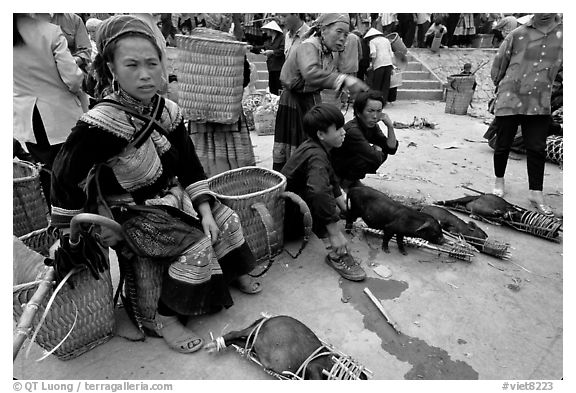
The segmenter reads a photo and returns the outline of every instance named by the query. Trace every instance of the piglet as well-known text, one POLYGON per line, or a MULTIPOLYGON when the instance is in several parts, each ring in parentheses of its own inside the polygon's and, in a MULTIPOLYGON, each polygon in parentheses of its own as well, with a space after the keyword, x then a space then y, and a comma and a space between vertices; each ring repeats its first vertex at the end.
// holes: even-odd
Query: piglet
POLYGON ((439 205, 456 208, 462 208, 470 212, 471 216, 479 215, 479 216, 496 218, 501 217, 508 213, 514 212, 517 210, 513 206, 504 199, 493 194, 482 194, 484 195, 472 196, 468 196, 451 200, 434 202, 434 204, 439 205))
POLYGON ((467 223, 442 207, 428 205, 419 210, 422 212, 428 214, 436 219, 441 225, 442 229, 453 234, 460 234, 464 236, 467 236, 478 239, 485 239, 489 236, 472 221, 467 223))
POLYGON ((354 221, 360 216, 370 228, 382 230, 384 234, 382 248, 385 252, 389 252, 388 242, 395 235, 399 250, 403 255, 407 254, 404 245, 404 236, 421 238, 435 244, 443 244, 445 240, 439 222, 429 215, 395 201, 383 193, 369 187, 364 186, 350 189, 347 196, 348 209, 345 229, 350 230, 354 221))
MULTIPOLYGON (((242 330, 229 332, 222 337, 225 346, 235 345, 241 348, 251 347, 251 354, 261 363, 264 368, 280 374, 286 371, 296 374, 301 365, 317 350, 324 345, 310 328, 296 319, 289 316, 282 315, 268 318, 261 318, 242 330)), ((322 350, 323 355, 314 358, 307 364, 303 379, 314 380, 328 379, 323 371, 330 372, 333 366, 332 354, 322 350)), ((217 339, 205 345, 205 350, 212 351, 218 349, 217 339)), ((362 371, 358 379, 367 379, 367 375, 362 371)))

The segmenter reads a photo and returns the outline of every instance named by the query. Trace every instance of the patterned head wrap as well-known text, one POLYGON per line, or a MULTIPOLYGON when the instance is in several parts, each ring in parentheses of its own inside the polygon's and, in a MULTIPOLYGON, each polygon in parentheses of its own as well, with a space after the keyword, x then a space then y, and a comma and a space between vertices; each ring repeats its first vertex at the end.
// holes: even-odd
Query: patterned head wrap
POLYGON ((98 52, 104 54, 107 46, 112 42, 124 35, 130 33, 138 34, 149 40, 159 50, 154 34, 148 25, 145 21, 137 17, 129 15, 116 15, 103 21, 98 31, 96 41, 98 52))
POLYGON ((323 26, 327 26, 339 22, 343 22, 350 25, 350 19, 348 13, 324 13, 319 16, 315 21, 315 25, 320 27, 323 26))

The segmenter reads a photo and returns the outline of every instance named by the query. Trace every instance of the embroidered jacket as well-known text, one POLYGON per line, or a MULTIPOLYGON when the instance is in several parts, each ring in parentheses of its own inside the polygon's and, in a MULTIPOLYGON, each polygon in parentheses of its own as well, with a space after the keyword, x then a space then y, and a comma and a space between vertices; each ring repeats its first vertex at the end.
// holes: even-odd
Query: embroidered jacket
MULTIPOLYGON (((166 195, 166 190, 174 188, 177 183, 186 190, 186 194, 195 205, 211 199, 204 171, 186 130, 180 108, 173 101, 167 100, 159 122, 165 132, 152 131, 151 135, 137 148, 129 143, 136 131, 141 129, 145 122, 115 107, 98 105, 82 116, 64 144, 53 165, 52 186, 52 225, 57 226, 67 226, 74 215, 83 212, 87 198, 85 190, 81 185, 95 164, 105 163, 100 181, 104 197, 128 203, 142 204, 151 199, 160 198, 166 195)), ((115 94, 108 97, 136 109, 145 114, 150 109, 138 105, 135 101, 124 95, 115 94)))

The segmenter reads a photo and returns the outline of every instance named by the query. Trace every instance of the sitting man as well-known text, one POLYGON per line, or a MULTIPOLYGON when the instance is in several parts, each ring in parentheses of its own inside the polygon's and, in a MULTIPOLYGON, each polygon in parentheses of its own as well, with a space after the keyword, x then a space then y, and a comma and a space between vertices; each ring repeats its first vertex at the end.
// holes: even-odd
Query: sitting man
MULTIPOLYGON (((331 251, 326 257, 326 262, 338 272, 343 278, 354 281, 361 281, 366 277, 366 273, 359 264, 347 251, 347 239, 339 228, 340 213, 346 211, 346 204, 329 158, 332 149, 341 146, 345 137, 344 126, 344 118, 338 107, 328 104, 320 104, 313 107, 304 115, 303 122, 304 130, 309 138, 300 145, 290 157, 281 172, 287 177, 287 185, 286 190, 296 193, 307 203, 310 208, 313 220, 313 230, 318 237, 330 244, 331 251)), ((296 232, 302 226, 298 208, 286 201, 285 227, 285 239, 292 239, 301 234, 296 232)))
POLYGON ((394 155, 398 148, 398 144, 392 122, 386 113, 381 112, 385 101, 380 92, 373 90, 359 93, 354 103, 354 118, 345 124, 346 137, 341 147, 334 149, 331 156, 334 169, 345 192, 351 187, 361 185, 360 180, 364 178, 367 173, 375 173, 387 158, 389 154, 394 155), (382 120, 388 131, 386 137, 377 123, 382 120))

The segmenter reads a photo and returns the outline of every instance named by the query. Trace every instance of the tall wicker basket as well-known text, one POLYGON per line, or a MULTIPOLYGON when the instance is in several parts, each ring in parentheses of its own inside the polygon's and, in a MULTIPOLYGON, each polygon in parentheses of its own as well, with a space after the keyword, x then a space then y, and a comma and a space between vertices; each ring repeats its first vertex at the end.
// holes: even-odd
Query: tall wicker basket
MULTIPOLYGON (((295 194, 285 192, 286 184, 286 179, 281 173, 261 167, 244 167, 227 171, 212 177, 208 180, 210 189, 217 194, 218 199, 224 204, 232 209, 239 215, 243 229, 245 238, 257 261, 261 263, 277 255, 283 251, 284 232, 284 215, 285 203, 284 198, 289 197, 294 201, 295 194)), ((309 236, 311 231, 311 222, 307 225, 305 221, 305 236, 309 236)), ((308 208, 301 199, 297 202, 304 210, 308 208)))
MULTIPOLYGON (((71 330, 70 334, 53 354, 62 360, 70 360, 106 342, 112 338, 115 327, 113 298, 112 297, 113 288, 109 269, 100 274, 100 279, 96 281, 86 269, 70 276, 76 289, 71 289, 66 283, 58 293, 36 337, 36 343, 46 350, 51 352, 71 330)), ((14 283, 13 292, 13 317, 15 321, 19 320, 23 312, 24 305, 29 302, 36 291, 40 282, 29 277, 26 283, 14 283)), ((57 240, 46 228, 33 232, 20 238, 32 252, 37 252, 46 255, 48 248, 57 240)), ((32 324, 34 330, 46 308, 49 298, 53 295, 54 288, 49 291, 48 295, 40 305, 32 324)), ((25 266, 17 265, 21 261, 14 259, 14 269, 35 270, 25 266)), ((48 273, 47 268, 43 274, 48 273)))
POLYGON ((474 93, 475 75, 453 75, 448 77, 445 112, 446 113, 461 115, 466 115, 469 106, 472 101, 474 93))
POLYGON ((176 39, 178 50, 178 58, 175 66, 179 85, 179 104, 183 108, 185 117, 193 121, 231 124, 238 121, 242 107, 244 60, 246 52, 246 43, 235 41, 231 35, 210 29, 195 28, 190 36, 176 35, 176 39))
POLYGON ((42 191, 39 175, 40 171, 40 167, 31 163, 23 161, 13 161, 13 234, 16 236, 21 236, 38 229, 45 228, 48 224, 48 207, 42 191))

